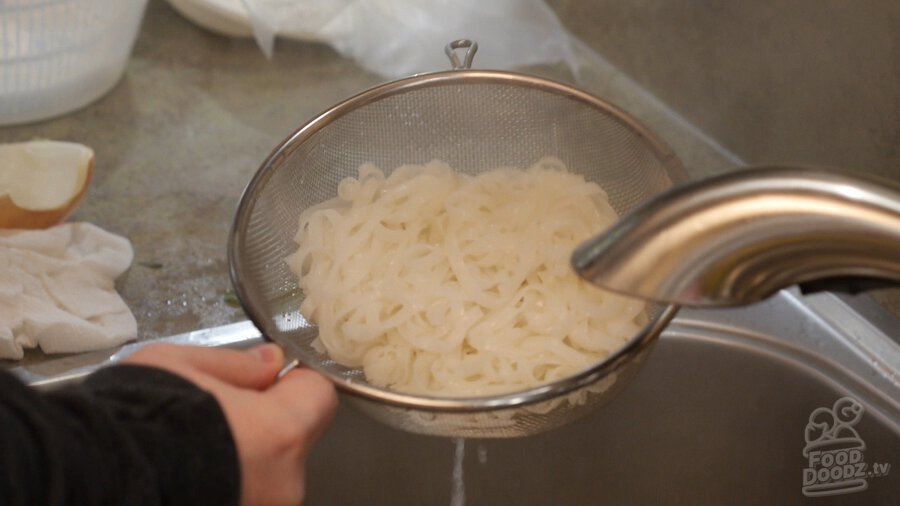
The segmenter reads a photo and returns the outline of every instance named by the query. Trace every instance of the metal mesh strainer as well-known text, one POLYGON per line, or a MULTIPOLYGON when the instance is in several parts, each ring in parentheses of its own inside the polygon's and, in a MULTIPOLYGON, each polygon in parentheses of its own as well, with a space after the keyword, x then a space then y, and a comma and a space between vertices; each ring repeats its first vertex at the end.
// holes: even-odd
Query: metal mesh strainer
POLYGON ((399 393, 368 384, 359 370, 347 369, 312 349, 317 330, 298 313, 303 296, 284 259, 296 250, 295 238, 299 214, 306 208, 335 196, 338 181, 355 174, 360 164, 370 161, 386 171, 407 163, 423 164, 437 158, 466 173, 476 173, 501 166, 528 167, 543 156, 556 156, 571 170, 599 183, 608 193, 612 204, 621 215, 653 194, 666 190, 683 177, 681 166, 672 152, 641 125, 610 104, 570 86, 523 74, 463 69, 414 76, 374 87, 329 109, 289 136, 264 162, 242 195, 229 243, 231 277, 243 307, 260 331, 306 365, 327 375, 368 414, 395 427, 418 433, 458 437, 511 437, 532 434, 564 424, 611 398, 637 369, 647 350, 675 312, 675 307, 652 307, 650 322, 625 348, 584 373, 549 385, 510 394, 476 398, 438 398, 399 393))

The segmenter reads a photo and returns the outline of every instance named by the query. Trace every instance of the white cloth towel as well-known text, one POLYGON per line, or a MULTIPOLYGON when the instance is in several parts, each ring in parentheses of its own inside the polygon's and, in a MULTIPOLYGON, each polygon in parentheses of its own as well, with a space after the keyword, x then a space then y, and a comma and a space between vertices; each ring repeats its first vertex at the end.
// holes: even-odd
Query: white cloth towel
POLYGON ((25 349, 40 346, 45 353, 73 353, 112 347, 136 338, 137 326, 133 314, 115 289, 114 280, 132 264, 133 252, 130 241, 89 223, 66 223, 44 230, 0 230, 0 358, 21 359, 25 349))

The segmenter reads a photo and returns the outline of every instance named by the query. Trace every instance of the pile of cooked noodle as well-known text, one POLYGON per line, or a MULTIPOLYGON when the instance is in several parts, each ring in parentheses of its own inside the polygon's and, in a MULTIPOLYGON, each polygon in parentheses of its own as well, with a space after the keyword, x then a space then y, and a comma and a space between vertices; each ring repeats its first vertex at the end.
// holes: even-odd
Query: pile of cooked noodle
POLYGON ((371 164, 360 166, 358 178, 347 178, 339 184, 337 197, 301 213, 296 241, 300 248, 287 259, 305 295, 300 312, 320 330, 317 345, 341 365, 361 368, 370 383, 410 393, 445 396, 481 396, 516 391, 570 376, 602 360, 636 334, 646 319, 642 302, 601 291, 578 278, 570 267, 570 254, 578 244, 611 224, 617 217, 602 188, 567 170, 560 160, 545 158, 526 170, 501 168, 475 175, 461 174, 442 162, 398 167, 388 176, 371 164))

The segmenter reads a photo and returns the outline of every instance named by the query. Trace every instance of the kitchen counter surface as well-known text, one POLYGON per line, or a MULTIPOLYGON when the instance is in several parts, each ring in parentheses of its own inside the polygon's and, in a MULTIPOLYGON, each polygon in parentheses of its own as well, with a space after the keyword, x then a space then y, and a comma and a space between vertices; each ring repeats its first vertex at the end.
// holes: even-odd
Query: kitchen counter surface
MULTIPOLYGON (((137 318, 140 341, 243 321, 245 317, 231 294, 225 247, 232 217, 242 190, 269 152, 294 130, 320 112, 358 92, 384 81, 323 45, 279 40, 273 59, 267 61, 251 39, 232 39, 209 33, 187 21, 162 0, 151 0, 125 77, 109 94, 87 107, 62 117, 28 125, 0 128, 0 142, 22 141, 37 137, 80 142, 92 146, 97 154, 94 178, 85 198, 70 220, 91 222, 131 240, 136 254, 131 268, 118 280, 117 287, 137 318)), ((573 83, 623 107, 667 141, 681 158, 693 178, 732 168, 738 162, 596 55, 581 51, 583 65, 578 79, 559 67, 530 68, 525 71, 573 83)), ((26 362, 43 358, 39 350, 27 353, 26 362)))
POLYGON ((379 82, 379 78, 361 70, 323 45, 281 43, 273 61, 266 60, 251 39, 233 40, 206 32, 187 21, 162 0, 151 0, 131 59, 121 82, 106 96, 78 111, 53 120, 0 129, 0 142, 22 141, 37 137, 82 142, 96 151, 95 174, 87 195, 70 220, 91 222, 131 240, 135 251, 133 266, 118 280, 117 287, 137 318, 140 339, 150 339, 236 321, 245 318, 230 295, 225 246, 233 213, 242 190, 264 158, 289 133, 314 114, 349 95, 379 82))

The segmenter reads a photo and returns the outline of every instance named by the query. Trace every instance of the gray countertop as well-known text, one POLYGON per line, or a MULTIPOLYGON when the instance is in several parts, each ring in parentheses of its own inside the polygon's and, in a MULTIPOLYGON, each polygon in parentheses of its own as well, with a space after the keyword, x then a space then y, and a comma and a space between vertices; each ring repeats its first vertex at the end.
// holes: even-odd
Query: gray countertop
POLYGON ((356 92, 381 81, 322 45, 281 43, 273 60, 267 61, 251 40, 233 40, 207 33, 185 20, 161 0, 150 0, 138 40, 122 81, 107 95, 79 111, 50 121, 0 129, 0 142, 13 142, 37 137, 82 142, 96 151, 95 175, 85 198, 70 220, 91 222, 131 240, 136 254, 132 268, 118 280, 118 289, 137 317, 140 339, 149 339, 242 320, 242 312, 226 301, 230 286, 227 271, 225 245, 233 213, 242 190, 264 158, 284 137, 314 114, 356 92))
MULTIPOLYGON (((251 39, 232 39, 206 32, 183 18, 162 0, 151 0, 124 79, 107 95, 79 111, 55 119, 27 125, 0 128, 0 142, 13 142, 39 137, 80 142, 92 146, 97 154, 94 178, 85 198, 70 220, 91 222, 131 240, 136 254, 132 267, 118 280, 117 287, 137 318, 140 341, 236 322, 246 318, 231 299, 225 246, 234 211, 242 190, 267 155, 290 133, 319 112, 358 92, 384 81, 320 44, 279 41, 273 59, 267 60, 251 39)), ((581 68, 577 80, 563 67, 539 67, 524 71, 572 83, 611 101, 635 116, 671 145, 694 178, 733 167, 736 161, 596 54, 580 48, 581 68)), ((27 354, 26 361, 41 359, 40 351, 27 354)))

